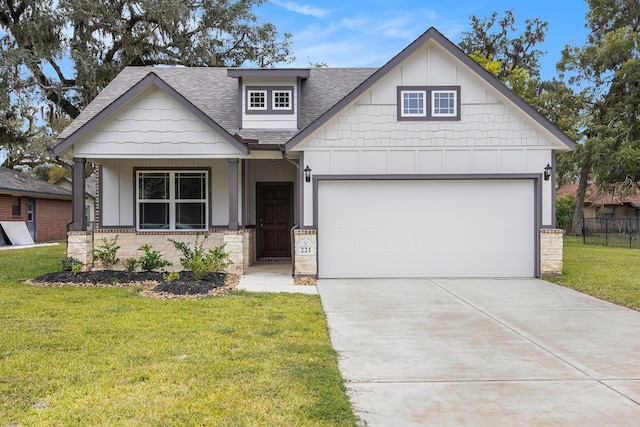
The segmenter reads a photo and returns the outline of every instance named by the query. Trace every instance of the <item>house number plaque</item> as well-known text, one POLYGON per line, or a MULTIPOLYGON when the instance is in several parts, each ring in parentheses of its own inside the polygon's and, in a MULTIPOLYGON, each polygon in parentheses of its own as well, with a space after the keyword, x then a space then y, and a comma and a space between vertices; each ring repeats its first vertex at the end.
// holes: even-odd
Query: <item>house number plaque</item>
POLYGON ((300 241, 296 247, 296 255, 315 255, 315 247, 309 239, 304 239, 300 241))

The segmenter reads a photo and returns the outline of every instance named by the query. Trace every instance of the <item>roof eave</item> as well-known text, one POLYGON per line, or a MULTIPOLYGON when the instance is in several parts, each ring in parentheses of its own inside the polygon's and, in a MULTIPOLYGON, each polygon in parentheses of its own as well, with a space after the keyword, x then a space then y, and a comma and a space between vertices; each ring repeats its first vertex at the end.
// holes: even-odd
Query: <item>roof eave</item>
POLYGON ((30 197, 51 199, 66 200, 72 200, 72 195, 70 194, 66 195, 49 193, 45 192, 27 191, 16 189, 0 188, 0 194, 5 194, 13 196, 23 197, 30 197))
POLYGON ((304 79, 310 78, 310 69, 306 68, 302 69, 292 68, 268 69, 263 68, 257 69, 231 68, 227 70, 227 75, 232 78, 253 77, 294 77, 304 79))

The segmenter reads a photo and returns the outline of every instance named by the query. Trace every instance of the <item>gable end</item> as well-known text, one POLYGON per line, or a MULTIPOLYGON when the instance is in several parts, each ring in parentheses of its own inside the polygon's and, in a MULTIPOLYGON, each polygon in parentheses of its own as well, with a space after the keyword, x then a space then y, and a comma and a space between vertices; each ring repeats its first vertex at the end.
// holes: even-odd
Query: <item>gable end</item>
POLYGON ((417 39, 403 50, 336 104, 324 113, 285 144, 285 151, 289 151, 354 101, 361 95, 379 81, 427 42, 432 39, 479 76, 483 80, 494 88, 554 136, 569 149, 574 150, 576 143, 561 130, 486 70, 467 55, 463 51, 434 28, 431 27, 417 39))
POLYGON ((127 104, 138 95, 151 86, 154 85, 164 92, 208 126, 219 134, 229 143, 243 154, 248 154, 248 147, 239 141, 207 115, 195 106, 183 96, 154 73, 151 72, 108 106, 102 110, 76 131, 66 138, 61 140, 53 149, 53 155, 60 155, 72 148, 74 144, 92 132, 106 120, 115 112, 127 104))

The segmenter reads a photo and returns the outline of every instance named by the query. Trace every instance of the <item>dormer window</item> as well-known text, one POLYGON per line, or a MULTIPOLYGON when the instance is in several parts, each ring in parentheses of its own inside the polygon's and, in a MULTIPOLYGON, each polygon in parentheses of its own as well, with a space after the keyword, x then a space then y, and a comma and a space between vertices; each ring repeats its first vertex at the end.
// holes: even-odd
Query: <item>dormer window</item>
POLYGON ((294 91, 292 86, 261 86, 263 87, 248 86, 246 89, 246 99, 247 101, 245 110, 246 114, 293 114, 293 95, 294 91))
POLYGON ((291 110, 291 99, 292 91, 288 90, 280 91, 282 90, 272 91, 273 100, 272 103, 274 110, 291 110))
POLYGON ((248 106, 248 110, 260 110, 262 111, 267 110, 267 90, 248 90, 248 99, 249 101, 248 106))

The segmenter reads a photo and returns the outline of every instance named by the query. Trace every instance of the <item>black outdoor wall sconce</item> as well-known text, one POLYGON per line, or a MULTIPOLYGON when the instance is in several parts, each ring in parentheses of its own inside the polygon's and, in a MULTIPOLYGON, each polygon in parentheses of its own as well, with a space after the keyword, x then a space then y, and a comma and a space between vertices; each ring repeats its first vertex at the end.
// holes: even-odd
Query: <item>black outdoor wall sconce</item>
POLYGON ((551 173, 552 168, 549 163, 548 163, 544 169, 544 180, 547 181, 550 179, 551 173))
POLYGON ((304 170, 305 176, 305 180, 307 183, 311 181, 311 173, 312 169, 307 165, 304 170))

